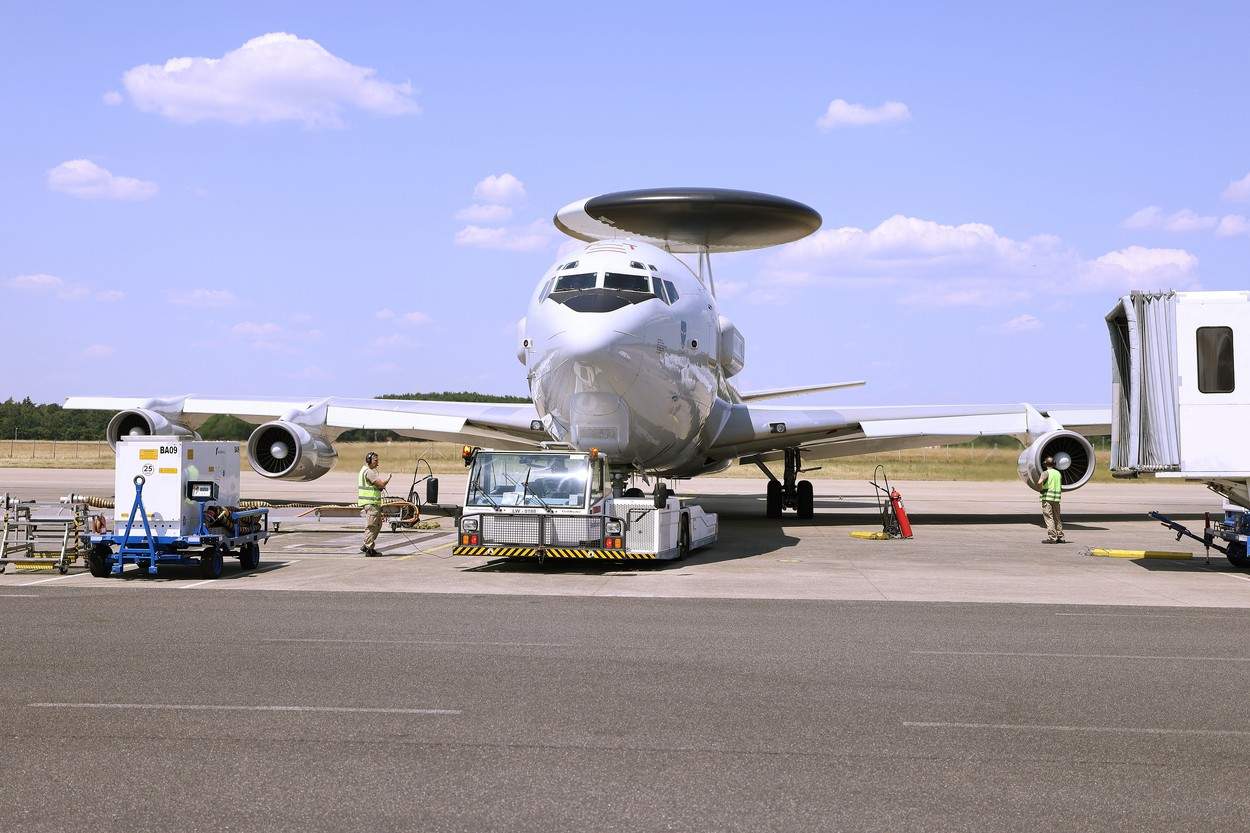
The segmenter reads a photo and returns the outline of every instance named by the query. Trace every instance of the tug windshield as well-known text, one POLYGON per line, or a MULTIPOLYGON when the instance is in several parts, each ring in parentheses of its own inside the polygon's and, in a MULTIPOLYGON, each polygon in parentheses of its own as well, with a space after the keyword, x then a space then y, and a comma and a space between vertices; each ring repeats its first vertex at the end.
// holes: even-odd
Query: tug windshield
POLYGON ((585 508, 590 462, 586 455, 568 454, 482 451, 476 454, 469 476, 469 485, 466 505, 477 507, 523 506, 540 508, 585 508))

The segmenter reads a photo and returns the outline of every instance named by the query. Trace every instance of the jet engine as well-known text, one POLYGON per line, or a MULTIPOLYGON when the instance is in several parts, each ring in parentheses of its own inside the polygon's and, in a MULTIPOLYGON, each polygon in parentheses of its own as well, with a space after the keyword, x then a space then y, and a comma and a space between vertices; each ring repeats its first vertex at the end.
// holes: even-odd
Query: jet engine
POLYGON ((314 435, 302 426, 289 422, 278 420, 262 424, 253 431, 248 440, 247 447, 249 462, 253 470, 264 477, 300 481, 312 481, 331 471, 338 455, 331 445, 320 437, 314 435))
POLYGON ((110 421, 106 429, 106 438, 110 446, 115 449, 120 439, 125 436, 170 435, 198 441, 199 435, 189 427, 173 421, 158 412, 146 409, 134 409, 119 412, 110 421))
POLYGON ((1037 484, 1043 470, 1042 462, 1047 457, 1054 457, 1055 467, 1060 472, 1063 492, 1072 491, 1086 484, 1093 475, 1096 460, 1092 445, 1083 435, 1067 430, 1057 430, 1042 435, 1022 451, 1018 459, 1018 473, 1021 479, 1035 491, 1042 491, 1037 484))

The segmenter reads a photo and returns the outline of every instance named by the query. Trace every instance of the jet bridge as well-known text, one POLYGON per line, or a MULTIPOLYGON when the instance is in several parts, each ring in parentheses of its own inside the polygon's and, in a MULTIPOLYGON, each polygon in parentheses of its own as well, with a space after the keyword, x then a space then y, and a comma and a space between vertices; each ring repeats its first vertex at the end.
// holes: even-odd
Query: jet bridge
POLYGON ((1106 317, 1112 348, 1112 429, 1111 470, 1116 477, 1152 476, 1202 482, 1225 498, 1224 520, 1215 522, 1208 532, 1228 542, 1228 559, 1239 566, 1248 566, 1246 544, 1250 526, 1250 403, 1250 291, 1201 292, 1134 292, 1122 298, 1106 317))

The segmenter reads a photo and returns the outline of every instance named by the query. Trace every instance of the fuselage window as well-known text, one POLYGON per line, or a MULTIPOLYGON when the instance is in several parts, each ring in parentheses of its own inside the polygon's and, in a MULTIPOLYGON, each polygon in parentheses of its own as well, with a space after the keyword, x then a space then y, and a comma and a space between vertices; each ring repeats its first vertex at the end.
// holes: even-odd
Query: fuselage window
POLYGON ((578 261, 572 261, 567 263, 560 267, 561 270, 565 270, 575 268, 578 266, 578 261))
POLYGON ((679 295, 673 282, 665 279, 664 284, 667 290, 669 302, 670 304, 675 302, 679 299, 679 295))
POLYGON ((1198 327, 1197 334, 1198 387, 1201 393, 1232 393, 1235 387, 1233 330, 1228 327, 1198 327))
POLYGON ((623 273, 606 272, 604 278, 604 288, 625 291, 651 294, 650 283, 647 276, 623 273))
POLYGON ((635 261, 630 261, 630 268, 635 268, 640 270, 645 268, 642 263, 635 261))
POLYGON ((651 280, 652 290, 654 294, 666 303, 668 303, 664 290, 664 285, 660 278, 652 275, 651 280))
POLYGON ((592 289, 596 286, 597 273, 578 273, 580 274, 565 275, 559 278, 556 283, 553 292, 577 291, 582 290, 592 289))
POLYGON ((648 269, 653 272, 654 272, 658 271, 656 266, 649 264, 648 265, 648 269))

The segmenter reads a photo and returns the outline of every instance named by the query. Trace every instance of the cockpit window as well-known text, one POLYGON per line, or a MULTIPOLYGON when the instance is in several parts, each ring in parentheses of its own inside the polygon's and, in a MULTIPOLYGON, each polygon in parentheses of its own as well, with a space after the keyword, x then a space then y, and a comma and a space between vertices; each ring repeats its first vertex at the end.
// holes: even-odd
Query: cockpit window
POLYGON ((670 304, 676 302, 680 298, 673 282, 665 279, 664 284, 667 290, 669 301, 670 304))
POLYGON ((652 290, 647 276, 624 273, 605 272, 604 288, 611 289, 651 294, 652 290))
POLYGON ((630 261, 630 267, 642 270, 641 269, 645 268, 641 262, 635 261, 630 261))
POLYGON ((578 266, 578 261, 574 260, 564 264, 559 269, 564 270, 575 268, 578 266))
POLYGON ((556 292, 575 291, 591 289, 595 287, 597 277, 597 273, 578 273, 580 274, 564 275, 558 279, 552 291, 556 292))
POLYGON ((654 294, 666 303, 668 303, 664 290, 664 286, 662 280, 658 277, 652 275, 651 280, 652 289, 654 294))

